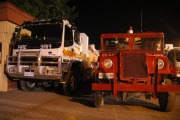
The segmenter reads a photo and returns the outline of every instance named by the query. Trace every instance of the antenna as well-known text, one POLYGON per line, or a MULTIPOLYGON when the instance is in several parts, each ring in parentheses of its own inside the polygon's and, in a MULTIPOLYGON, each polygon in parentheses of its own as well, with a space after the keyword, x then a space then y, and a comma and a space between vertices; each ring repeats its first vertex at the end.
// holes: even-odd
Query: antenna
POLYGON ((142 31, 142 10, 141 13, 141 19, 140 17, 141 21, 141 33, 142 31))

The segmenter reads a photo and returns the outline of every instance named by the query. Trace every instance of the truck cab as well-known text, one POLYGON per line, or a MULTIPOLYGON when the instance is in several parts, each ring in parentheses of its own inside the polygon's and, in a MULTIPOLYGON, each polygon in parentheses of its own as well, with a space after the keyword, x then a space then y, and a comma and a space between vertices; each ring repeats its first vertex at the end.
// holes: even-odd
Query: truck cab
POLYGON ((13 34, 12 41, 13 48, 11 56, 7 56, 6 67, 6 73, 9 78, 13 80, 17 80, 21 87, 25 91, 29 91, 34 90, 35 86, 40 84, 49 86, 49 84, 62 83, 67 82, 64 78, 70 68, 74 62, 82 62, 84 58, 85 53, 86 52, 82 50, 86 45, 86 49, 88 49, 88 37, 85 33, 81 33, 77 30, 76 26, 65 19, 49 19, 45 20, 36 20, 24 22, 21 26, 18 26, 13 34))
POLYGON ((180 47, 175 47, 169 51, 168 50, 168 54, 167 54, 170 61, 170 62, 175 69, 174 74, 170 74, 169 76, 173 81, 174 84, 180 84, 180 47))

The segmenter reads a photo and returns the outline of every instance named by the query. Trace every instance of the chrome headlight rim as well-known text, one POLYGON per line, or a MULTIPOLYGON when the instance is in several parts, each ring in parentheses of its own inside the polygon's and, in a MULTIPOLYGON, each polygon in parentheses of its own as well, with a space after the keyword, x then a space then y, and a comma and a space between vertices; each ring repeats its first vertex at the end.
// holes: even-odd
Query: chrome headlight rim
POLYGON ((109 69, 110 68, 113 66, 113 63, 111 59, 107 59, 105 60, 104 60, 103 64, 105 68, 109 69))
POLYGON ((92 69, 98 69, 99 67, 99 62, 91 62, 91 64, 90 64, 92 69))
POLYGON ((165 65, 165 63, 162 59, 158 59, 158 69, 163 69, 165 65))

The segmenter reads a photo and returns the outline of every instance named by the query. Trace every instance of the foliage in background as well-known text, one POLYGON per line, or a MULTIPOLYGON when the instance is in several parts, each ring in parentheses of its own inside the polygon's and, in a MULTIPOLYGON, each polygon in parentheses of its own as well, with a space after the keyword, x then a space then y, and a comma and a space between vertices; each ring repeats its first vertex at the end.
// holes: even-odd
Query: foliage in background
POLYGON ((69 3, 69 0, 7 0, 19 8, 25 11, 30 14, 36 18, 41 19, 58 18, 62 18, 62 17, 66 18, 71 21, 75 20, 78 16, 78 12, 74 11, 76 10, 76 8, 75 6, 71 6, 67 3, 69 3))

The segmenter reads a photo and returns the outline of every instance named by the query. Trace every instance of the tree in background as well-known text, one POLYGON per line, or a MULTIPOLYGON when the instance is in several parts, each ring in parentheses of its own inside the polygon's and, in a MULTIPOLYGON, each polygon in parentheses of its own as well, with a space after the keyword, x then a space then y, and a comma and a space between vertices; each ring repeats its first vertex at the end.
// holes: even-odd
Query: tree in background
POLYGON ((69 1, 70 0, 7 0, 19 8, 30 14, 36 18, 41 19, 59 18, 61 18, 63 17, 71 21, 75 20, 78 16, 78 12, 75 11, 76 7, 74 6, 70 6, 69 1))

